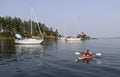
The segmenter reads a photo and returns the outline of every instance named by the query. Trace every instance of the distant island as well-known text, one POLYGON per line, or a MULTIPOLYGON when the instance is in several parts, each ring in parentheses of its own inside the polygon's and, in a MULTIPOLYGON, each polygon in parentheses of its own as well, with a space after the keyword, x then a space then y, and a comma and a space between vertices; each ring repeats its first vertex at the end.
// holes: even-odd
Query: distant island
POLYGON ((81 40, 85 40, 90 39, 92 38, 83 32, 82 33, 77 35, 77 38, 81 38, 81 40))

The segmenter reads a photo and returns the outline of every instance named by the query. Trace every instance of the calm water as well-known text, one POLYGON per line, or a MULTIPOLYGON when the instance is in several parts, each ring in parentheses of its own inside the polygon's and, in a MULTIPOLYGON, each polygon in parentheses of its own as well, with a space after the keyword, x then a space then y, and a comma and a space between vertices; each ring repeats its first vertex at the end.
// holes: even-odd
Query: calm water
POLYGON ((116 38, 112 38, 110 39, 100 39, 88 40, 79 42, 75 42, 57 41, 46 41, 42 44, 44 45, 15 45, 13 40, 0 40, 0 77, 119 77, 120 75, 120 39, 116 38), (90 49, 93 53, 99 52, 103 54, 102 55, 101 57, 94 56, 94 57, 88 64, 86 61, 82 61, 76 62, 75 60, 77 56, 76 54, 75 56, 75 52, 78 51, 82 52, 88 50, 86 49, 90 49))

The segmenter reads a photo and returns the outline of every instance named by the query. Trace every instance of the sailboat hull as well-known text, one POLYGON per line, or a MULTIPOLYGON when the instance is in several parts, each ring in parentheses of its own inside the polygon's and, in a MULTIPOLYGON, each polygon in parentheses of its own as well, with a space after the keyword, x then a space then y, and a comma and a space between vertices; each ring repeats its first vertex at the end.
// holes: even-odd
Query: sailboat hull
POLYGON ((80 41, 82 39, 80 38, 66 38, 66 41, 80 41))
POLYGON ((37 39, 39 40, 35 39, 22 39, 18 40, 20 39, 15 39, 15 43, 18 44, 38 44, 42 43, 43 39, 37 39))

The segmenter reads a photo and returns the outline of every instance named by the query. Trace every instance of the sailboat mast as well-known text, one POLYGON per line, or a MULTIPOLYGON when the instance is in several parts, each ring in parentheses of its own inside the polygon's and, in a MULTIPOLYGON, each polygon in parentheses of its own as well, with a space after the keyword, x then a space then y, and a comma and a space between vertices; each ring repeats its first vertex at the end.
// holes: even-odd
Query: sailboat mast
POLYGON ((40 34, 42 39, 43 39, 43 36, 41 31, 40 28, 37 18, 35 14, 34 9, 32 9, 33 13, 34 16, 37 23, 37 24, 39 31, 40 34))
POLYGON ((32 9, 31 7, 30 19, 31 31, 31 37, 32 35, 32 9))

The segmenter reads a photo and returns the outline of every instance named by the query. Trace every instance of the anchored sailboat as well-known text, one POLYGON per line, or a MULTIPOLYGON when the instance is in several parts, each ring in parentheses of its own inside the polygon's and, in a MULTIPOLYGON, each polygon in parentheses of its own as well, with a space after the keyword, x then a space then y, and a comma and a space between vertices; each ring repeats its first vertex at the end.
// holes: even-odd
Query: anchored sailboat
MULTIPOLYGON (((16 40, 15 38, 15 43, 20 44, 38 44, 42 43, 44 39, 43 40, 43 36, 40 29, 37 19, 34 13, 35 18, 37 22, 38 27, 41 37, 40 39, 33 39, 32 37, 30 38, 21 38, 23 37, 19 34, 14 35, 18 38, 16 40)), ((31 7, 31 37, 32 35, 32 15, 33 9, 31 7)))
POLYGON ((66 41, 80 41, 81 39, 82 38, 72 37, 68 37, 67 36, 66 41))

